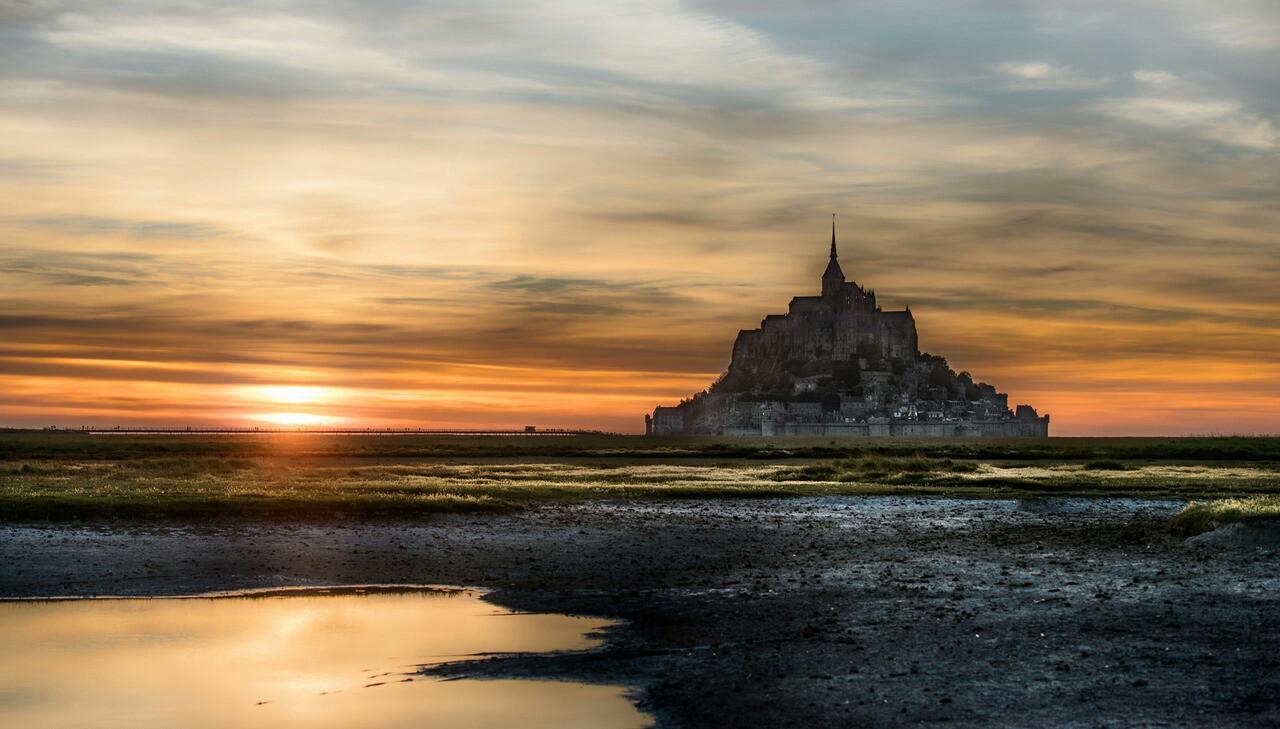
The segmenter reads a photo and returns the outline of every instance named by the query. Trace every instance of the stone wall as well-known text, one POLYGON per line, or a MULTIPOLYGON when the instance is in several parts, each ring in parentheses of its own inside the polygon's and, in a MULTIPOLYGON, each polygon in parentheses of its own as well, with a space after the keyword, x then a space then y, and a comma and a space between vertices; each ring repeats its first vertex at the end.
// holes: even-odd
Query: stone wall
POLYGON ((965 437, 991 437, 1000 438, 1048 436, 1048 415, 1034 420, 978 421, 927 421, 891 420, 882 423, 870 418, 869 422, 853 423, 834 422, 822 423, 762 422, 760 430, 755 432, 748 428, 735 428, 724 435, 778 437, 902 437, 906 438, 965 437))

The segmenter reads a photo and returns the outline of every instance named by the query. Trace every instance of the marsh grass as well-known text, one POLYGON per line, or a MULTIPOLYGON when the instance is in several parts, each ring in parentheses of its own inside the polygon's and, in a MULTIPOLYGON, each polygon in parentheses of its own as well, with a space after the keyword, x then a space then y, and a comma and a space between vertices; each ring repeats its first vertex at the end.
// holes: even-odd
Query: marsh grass
POLYGON ((1096 462, 1080 463, 958 461, 948 458, 934 459, 914 454, 897 458, 869 457, 840 460, 780 469, 769 477, 782 482, 826 481, 863 484, 865 489, 875 487, 912 487, 913 493, 930 492, 945 495, 1033 498, 1037 496, 1105 496, 1147 498, 1194 498, 1280 492, 1280 470, 1273 464, 1189 464, 1096 462))
POLYGON ((1280 463, 1280 437, 1121 438, 979 439, 866 439, 669 438, 648 438, 640 436, 512 437, 281 434, 267 435, 92 435, 73 432, 0 431, 0 462, 70 457, 95 460, 123 460, 169 456, 176 458, 249 458, 287 453, 296 456, 367 458, 569 458, 599 457, 668 462, 687 459, 772 460, 926 456, 935 459, 1087 462, 1109 460, 1127 463, 1139 460, 1196 462, 1223 461, 1280 463))
POLYGON ((1089 462, 1084 465, 1085 470, 1098 471, 1121 471, 1128 470, 1128 466, 1121 462, 1113 460, 1098 460, 1089 462))
POLYGON ((1200 502, 1194 500, 1173 518, 1172 525, 1176 532, 1188 536, 1211 531, 1227 524, 1245 522, 1268 520, 1280 521, 1280 495, 1265 495, 1242 498, 1224 499, 1200 502))
POLYGON ((260 436, 214 438, 187 436, 99 436, 30 433, 0 435, 0 520, 148 517, 260 516, 284 518, 335 518, 513 510, 538 504, 595 499, 712 498, 817 495, 930 495, 954 497, 1027 498, 1058 496, 1130 496, 1142 498, 1220 498, 1280 492, 1279 439, 1211 439, 1207 444, 1151 439, 1128 441, 927 441, 841 442, 616 438, 433 438, 413 436, 260 436), (1278 455, 1275 459, 1185 461, 1183 454, 1196 449, 1278 455), (1171 458, 1153 458, 1165 447, 1171 458))

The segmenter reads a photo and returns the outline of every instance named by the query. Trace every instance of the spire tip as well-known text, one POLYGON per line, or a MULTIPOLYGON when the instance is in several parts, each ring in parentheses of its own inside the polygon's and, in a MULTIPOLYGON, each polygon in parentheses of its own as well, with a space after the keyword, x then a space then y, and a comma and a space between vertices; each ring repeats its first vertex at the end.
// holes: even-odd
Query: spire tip
POLYGON ((831 245, 830 256, 833 260, 837 258, 835 221, 836 217, 836 213, 832 212, 832 222, 831 245))

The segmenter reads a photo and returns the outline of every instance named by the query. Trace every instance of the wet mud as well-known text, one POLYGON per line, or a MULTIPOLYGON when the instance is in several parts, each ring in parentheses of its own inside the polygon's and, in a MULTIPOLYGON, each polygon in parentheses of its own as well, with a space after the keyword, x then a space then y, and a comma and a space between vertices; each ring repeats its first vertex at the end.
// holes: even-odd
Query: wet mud
POLYGON ((489 599, 510 608, 622 618, 599 651, 539 656, 484 656, 423 670, 439 677, 550 677, 626 685, 661 726, 886 726, 1027 727, 1276 726, 1280 721, 1280 553, 1273 544, 1182 540, 1166 528, 1179 503, 1119 500, 1011 501, 920 499, 887 497, 590 503, 540 508, 512 515, 441 516, 423 520, 301 524, 243 521, 200 524, 112 522, 0 526, 0 596, 150 595, 289 586, 396 582, 494 587, 489 599))

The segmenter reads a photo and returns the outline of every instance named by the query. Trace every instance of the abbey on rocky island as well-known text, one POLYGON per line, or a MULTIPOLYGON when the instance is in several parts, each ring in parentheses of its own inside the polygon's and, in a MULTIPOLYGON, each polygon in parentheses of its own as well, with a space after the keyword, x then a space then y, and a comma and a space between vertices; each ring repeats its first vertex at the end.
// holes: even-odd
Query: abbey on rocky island
POLYGON ((768 315, 757 329, 739 331, 727 371, 709 388, 674 406, 660 406, 645 418, 647 435, 721 435, 754 436, 1048 437, 1049 415, 1040 416, 1029 404, 1009 410, 1007 396, 988 384, 975 382, 967 372, 955 373, 944 358, 919 352, 914 318, 909 307, 901 311, 884 311, 877 305, 875 292, 846 279, 838 259, 833 218, 829 261, 821 279, 821 295, 793 297, 787 314, 768 315))

